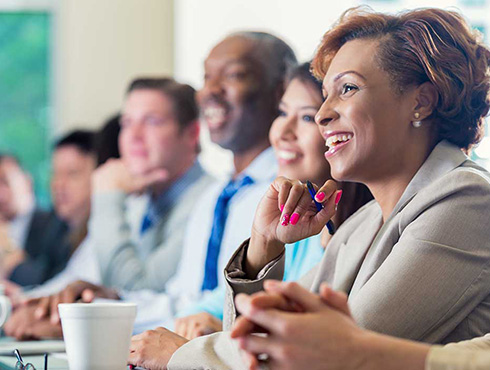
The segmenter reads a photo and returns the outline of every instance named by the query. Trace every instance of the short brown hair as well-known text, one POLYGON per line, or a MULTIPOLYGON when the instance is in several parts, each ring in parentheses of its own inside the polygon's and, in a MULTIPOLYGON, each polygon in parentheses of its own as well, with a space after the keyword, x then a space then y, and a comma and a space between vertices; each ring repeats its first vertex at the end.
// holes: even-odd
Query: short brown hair
POLYGON ((377 13, 365 8, 354 8, 345 12, 334 27, 325 34, 312 63, 312 70, 316 77, 323 79, 335 54, 346 42, 356 39, 380 39, 376 57, 381 68, 387 72, 396 87, 398 93, 402 93, 406 87, 419 85, 425 82, 432 82, 438 93, 438 101, 430 118, 434 121, 438 141, 445 139, 463 149, 468 149, 474 144, 479 142, 483 133, 484 118, 488 113, 490 106, 490 51, 483 44, 478 34, 471 30, 461 15, 455 12, 432 8, 412 10, 393 15, 377 13))
POLYGON ((175 116, 182 130, 198 119, 198 109, 195 97, 195 89, 189 85, 179 83, 171 78, 165 77, 163 78, 139 78, 132 81, 127 91, 128 94, 135 90, 149 89, 158 91, 167 96, 173 101, 175 116))

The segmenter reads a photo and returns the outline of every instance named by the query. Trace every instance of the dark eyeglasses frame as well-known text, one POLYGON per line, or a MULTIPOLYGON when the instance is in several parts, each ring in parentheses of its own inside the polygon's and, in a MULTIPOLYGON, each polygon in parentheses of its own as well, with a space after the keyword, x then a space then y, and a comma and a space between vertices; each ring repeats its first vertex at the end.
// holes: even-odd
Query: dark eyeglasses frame
MULTIPOLYGON (((36 370, 36 368, 30 363, 26 363, 25 365, 19 350, 17 349, 16 348, 13 352, 17 359, 17 361, 15 367, 16 370, 36 370)), ((48 355, 46 352, 44 355, 44 370, 48 370, 48 355)))

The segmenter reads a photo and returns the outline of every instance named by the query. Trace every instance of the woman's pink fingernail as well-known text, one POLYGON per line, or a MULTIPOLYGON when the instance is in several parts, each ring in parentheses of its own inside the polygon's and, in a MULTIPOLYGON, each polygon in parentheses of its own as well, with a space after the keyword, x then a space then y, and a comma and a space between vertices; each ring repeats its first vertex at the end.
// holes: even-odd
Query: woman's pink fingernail
POLYGON ((293 213, 291 216, 290 221, 291 225, 296 225, 299 219, 300 215, 297 213, 293 213))
POLYGON ((341 199, 343 191, 341 190, 339 190, 336 196, 335 201, 335 205, 338 205, 341 199))
POLYGON ((325 198, 325 194, 322 192, 318 192, 315 197, 317 201, 322 202, 323 202, 323 201, 325 198))
POLYGON ((281 219, 281 224, 282 226, 286 226, 288 225, 290 216, 288 214, 284 214, 281 219))
POLYGON ((282 213, 285 206, 283 203, 280 207, 280 209, 281 213, 282 213))

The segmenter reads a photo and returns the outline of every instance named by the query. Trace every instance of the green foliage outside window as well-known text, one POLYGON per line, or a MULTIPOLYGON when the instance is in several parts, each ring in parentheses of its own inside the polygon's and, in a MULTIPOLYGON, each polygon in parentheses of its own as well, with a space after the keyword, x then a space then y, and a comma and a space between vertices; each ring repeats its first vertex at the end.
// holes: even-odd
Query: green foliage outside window
POLYGON ((33 176, 38 203, 46 206, 49 202, 49 178, 50 146, 51 138, 50 134, 51 78, 51 15, 46 12, 2 12, 0 18, 0 151, 11 153, 18 157, 23 166, 33 176))

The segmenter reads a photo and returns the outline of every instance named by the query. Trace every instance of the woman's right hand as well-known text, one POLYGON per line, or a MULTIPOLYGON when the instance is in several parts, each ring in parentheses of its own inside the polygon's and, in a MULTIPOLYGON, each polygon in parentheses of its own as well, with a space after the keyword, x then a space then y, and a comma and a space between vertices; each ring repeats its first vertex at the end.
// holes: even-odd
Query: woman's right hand
POLYGON ((329 180, 317 190, 316 200, 323 205, 323 209, 318 212, 311 198, 306 185, 297 180, 292 180, 282 177, 278 177, 273 182, 259 204, 255 216, 247 256, 247 273, 253 275, 269 262, 281 253, 286 243, 293 243, 319 233, 328 221, 335 213, 336 203, 339 193, 335 181, 329 180))

